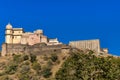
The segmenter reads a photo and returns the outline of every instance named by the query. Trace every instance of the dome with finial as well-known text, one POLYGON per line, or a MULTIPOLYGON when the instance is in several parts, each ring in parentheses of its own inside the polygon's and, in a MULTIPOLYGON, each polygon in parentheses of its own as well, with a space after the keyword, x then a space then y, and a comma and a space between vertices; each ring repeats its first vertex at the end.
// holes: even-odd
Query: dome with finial
POLYGON ((9 23, 6 25, 6 29, 12 29, 12 25, 9 23))

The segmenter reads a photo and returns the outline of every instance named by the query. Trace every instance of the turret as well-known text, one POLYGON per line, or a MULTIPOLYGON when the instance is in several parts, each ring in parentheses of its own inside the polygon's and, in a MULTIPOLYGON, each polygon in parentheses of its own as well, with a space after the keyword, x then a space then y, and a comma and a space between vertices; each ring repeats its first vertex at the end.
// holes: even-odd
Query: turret
POLYGON ((5 37, 6 43, 12 43, 12 33, 13 35, 12 29, 12 25, 10 23, 6 25, 6 34, 5 32, 6 36, 5 37))
POLYGON ((43 30, 37 30, 33 32, 36 34, 43 35, 43 30))

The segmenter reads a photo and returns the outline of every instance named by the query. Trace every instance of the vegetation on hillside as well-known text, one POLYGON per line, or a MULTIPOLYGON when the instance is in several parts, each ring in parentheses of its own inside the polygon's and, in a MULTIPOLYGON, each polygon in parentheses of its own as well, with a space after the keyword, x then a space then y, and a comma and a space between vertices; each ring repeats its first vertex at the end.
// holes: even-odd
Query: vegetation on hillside
POLYGON ((24 54, 23 55, 19 54, 20 55, 14 55, 5 63, 1 62, 0 65, 1 70, 0 71, 0 80, 41 80, 48 79, 52 74, 51 70, 52 66, 57 60, 57 55, 55 54, 50 54, 48 58, 48 56, 41 55, 43 56, 43 60, 45 56, 47 59, 44 63, 45 64, 40 63, 39 60, 38 58, 37 60, 37 56, 32 54, 28 55, 24 54))
POLYGON ((56 74, 55 79, 58 80, 119 80, 120 78, 120 58, 108 57, 98 57, 94 56, 92 51, 88 51, 90 52, 87 54, 85 54, 85 53, 81 51, 82 52, 72 53, 71 55, 64 63, 57 73, 56 74))
MULTIPOLYGON (((120 58, 116 58, 111 56, 107 57, 97 57, 95 56, 93 51, 89 51, 89 49, 87 52, 83 51, 71 51, 70 53, 64 54, 63 53, 59 54, 55 53, 51 54, 46 54, 38 56, 31 54, 30 55, 24 54, 14 55, 11 57, 7 57, 8 61, 3 62, 1 61, 0 64, 0 80, 119 80, 120 78, 120 58)), ((0 59, 0 60, 2 60, 2 58, 0 59)))

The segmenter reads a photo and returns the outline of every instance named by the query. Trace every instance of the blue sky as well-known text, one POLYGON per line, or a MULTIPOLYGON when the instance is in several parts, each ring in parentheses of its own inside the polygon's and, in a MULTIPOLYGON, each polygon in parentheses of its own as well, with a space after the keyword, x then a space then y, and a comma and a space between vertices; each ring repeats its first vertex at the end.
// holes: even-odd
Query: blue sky
POLYGON ((14 27, 23 27, 25 31, 33 31, 37 29, 43 29, 45 34, 46 35, 51 38, 58 37, 59 40, 64 43, 68 43, 70 41, 77 40, 96 39, 100 39, 102 48, 109 48, 109 52, 115 55, 120 55, 120 46, 119 48, 120 42, 120 36, 119 38, 120 32, 120 1, 112 0, 18 0, 1 0, 0 3, 0 43, 1 45, 4 41, 4 34, 5 26, 10 22, 13 26, 14 27))

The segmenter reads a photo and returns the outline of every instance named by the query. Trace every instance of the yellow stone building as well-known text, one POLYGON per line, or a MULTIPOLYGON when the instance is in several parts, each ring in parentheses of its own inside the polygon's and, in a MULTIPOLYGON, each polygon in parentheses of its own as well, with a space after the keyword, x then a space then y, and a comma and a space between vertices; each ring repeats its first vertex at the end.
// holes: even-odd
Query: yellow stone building
POLYGON ((54 45, 63 44, 59 42, 56 38, 54 39, 48 39, 48 37, 43 34, 43 30, 37 30, 32 33, 33 32, 26 32, 22 29, 24 28, 13 28, 11 24, 7 24, 9 25, 6 25, 6 30, 5 35, 6 33, 5 39, 5 43, 10 44, 24 44, 33 45, 39 43, 45 43, 49 45, 54 45))
POLYGON ((6 27, 6 34, 5 39, 6 41, 5 42, 9 44, 14 43, 20 43, 20 40, 23 33, 24 32, 22 28, 12 28, 12 25, 10 24, 9 23, 6 27))

